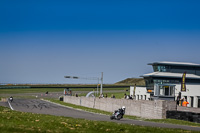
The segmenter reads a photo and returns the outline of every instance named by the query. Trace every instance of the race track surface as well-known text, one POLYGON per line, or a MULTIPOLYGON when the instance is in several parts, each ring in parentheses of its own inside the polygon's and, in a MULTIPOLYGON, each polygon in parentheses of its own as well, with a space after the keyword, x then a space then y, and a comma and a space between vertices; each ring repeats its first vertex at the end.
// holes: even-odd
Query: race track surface
MULTIPOLYGON (((47 114, 59 116, 63 116, 76 118, 80 118, 89 120, 104 121, 109 121, 113 122, 131 124, 136 125, 147 126, 156 127, 173 128, 177 128, 181 129, 190 130, 200 131, 200 127, 195 127, 179 125, 172 124, 168 124, 151 122, 135 120, 128 119, 114 120, 110 120, 110 117, 106 115, 97 114, 74 109, 60 105, 45 101, 37 99, 14 99, 14 100, 11 104, 12 108, 15 110, 25 112, 29 112, 41 114, 47 114)), ((6 105, 3 105, 1 102, 0 106, 7 106, 9 106, 4 103, 6 105)))

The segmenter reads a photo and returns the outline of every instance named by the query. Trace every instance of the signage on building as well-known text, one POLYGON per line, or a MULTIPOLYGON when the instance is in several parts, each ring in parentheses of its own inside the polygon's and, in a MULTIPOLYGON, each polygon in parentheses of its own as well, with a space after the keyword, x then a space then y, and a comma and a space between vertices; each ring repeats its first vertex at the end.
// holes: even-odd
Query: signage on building
POLYGON ((135 97, 136 85, 135 83, 133 93, 133 97, 135 97))
POLYGON ((147 90, 147 92, 152 93, 155 91, 153 90, 147 90))
POLYGON ((184 72, 182 78, 181 87, 181 91, 186 92, 186 83, 185 85, 186 72, 184 72))

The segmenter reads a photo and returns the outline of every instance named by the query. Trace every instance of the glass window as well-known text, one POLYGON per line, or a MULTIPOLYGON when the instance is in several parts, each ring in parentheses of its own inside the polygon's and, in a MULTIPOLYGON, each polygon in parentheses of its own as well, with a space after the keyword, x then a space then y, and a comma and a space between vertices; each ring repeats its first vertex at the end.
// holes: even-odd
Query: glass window
POLYGON ((153 66, 154 73, 155 72, 159 71, 158 70, 158 66, 153 66))
POLYGON ((166 67, 164 66, 162 66, 161 69, 162 72, 166 72, 166 67))
POLYGON ((165 90, 165 96, 168 96, 169 94, 169 86, 164 86, 165 90))
POLYGON ((164 94, 164 87, 163 86, 159 86, 159 95, 163 96, 164 94))
POLYGON ((187 96, 184 96, 184 98, 187 102, 187 96))
POLYGON ((159 87, 158 91, 156 86, 156 89, 155 92, 156 90, 155 95, 164 96, 174 96, 175 86, 162 85, 158 85, 158 89, 159 87))
POLYGON ((157 66, 159 67, 157 68, 160 73, 161 71, 161 66, 157 66))
POLYGON ((198 71, 200 70, 196 71, 196 75, 200 75, 200 71, 198 71))

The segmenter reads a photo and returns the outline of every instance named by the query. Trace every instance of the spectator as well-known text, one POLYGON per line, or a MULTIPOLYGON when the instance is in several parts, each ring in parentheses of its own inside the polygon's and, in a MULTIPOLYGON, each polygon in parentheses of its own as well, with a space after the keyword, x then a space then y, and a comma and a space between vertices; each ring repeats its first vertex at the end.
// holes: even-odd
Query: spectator
POLYGON ((107 98, 107 94, 106 93, 105 98, 107 98))
POLYGON ((115 95, 112 94, 111 98, 115 98, 115 95))
POLYGON ((103 92, 99 97, 99 99, 102 98, 104 98, 103 92))
POLYGON ((184 100, 184 99, 183 97, 180 101, 179 105, 182 106, 184 104, 182 104, 184 100))
POLYGON ((185 99, 182 104, 183 107, 187 107, 187 104, 189 104, 189 101, 188 103, 185 99))
POLYGON ((126 92, 124 95, 124 99, 128 98, 127 97, 126 92))
POLYGON ((177 101, 176 99, 177 105, 179 105, 180 99, 178 95, 177 97, 177 101))
POLYGON ((129 99, 131 97, 128 95, 127 94, 126 99, 129 99))

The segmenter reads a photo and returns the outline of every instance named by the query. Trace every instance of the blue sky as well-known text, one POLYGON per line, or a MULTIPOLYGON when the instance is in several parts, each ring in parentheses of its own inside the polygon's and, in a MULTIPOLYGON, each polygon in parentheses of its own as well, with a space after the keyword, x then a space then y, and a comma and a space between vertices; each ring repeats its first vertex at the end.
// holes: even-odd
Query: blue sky
POLYGON ((152 68, 146 64, 157 61, 171 61, 190 62, 200 64, 200 55, 199 51, 200 47, 200 1, 196 0, 162 0, 164 1, 156 0, 130 0, 124 1, 120 0, 80 1, 76 0, 72 1, 61 0, 53 1, 50 0, 34 1, 21 0, 17 1, 0 1, 0 83, 95 83, 98 81, 64 79, 64 75, 71 75, 83 77, 100 77, 101 72, 104 72, 104 83, 114 83, 123 79, 133 77, 138 77, 145 73, 152 72, 152 68))

